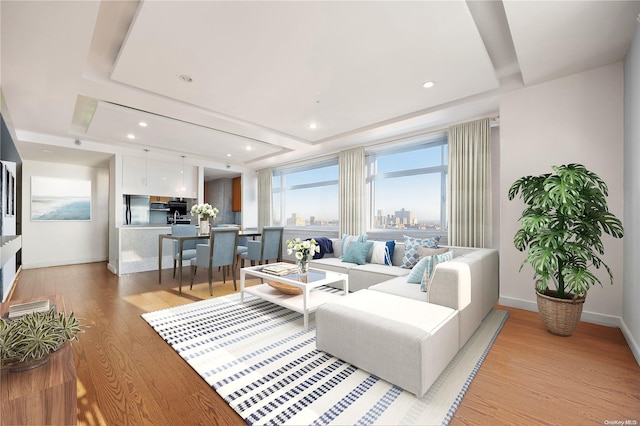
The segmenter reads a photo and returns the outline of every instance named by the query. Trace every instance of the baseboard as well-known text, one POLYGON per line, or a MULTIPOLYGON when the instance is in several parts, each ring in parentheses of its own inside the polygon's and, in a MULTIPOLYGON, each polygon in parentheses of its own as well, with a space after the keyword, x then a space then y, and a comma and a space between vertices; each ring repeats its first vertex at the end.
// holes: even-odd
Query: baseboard
POLYGON ((631 332, 627 326, 623 319, 621 321, 621 330, 634 356, 639 366, 640 366, 640 344, 634 338, 631 332))
MULTIPOLYGON (((621 328, 622 320, 620 317, 612 316, 586 311, 582 311, 581 321, 605 326, 621 328)), ((537 303, 535 302, 519 299, 504 297, 502 295, 499 299, 499 304, 505 306, 527 310, 529 311, 538 312, 537 303)))
POLYGON ((11 299, 14 291, 17 286, 17 284, 19 280, 20 273, 22 269, 22 265, 20 265, 16 271, 16 273, 14 277, 11 285, 6 295, 4 295, 4 300, 2 300, 3 303, 11 299))
POLYGON ((64 260, 48 262, 36 263, 23 263, 22 266, 25 269, 32 269, 50 267, 61 266, 90 263, 105 262, 109 260, 103 257, 101 258, 93 258, 83 259, 79 260, 75 259, 72 261, 68 260, 66 261, 64 260))
POLYGON ((112 274, 117 275, 118 275, 118 268, 115 266, 110 262, 107 263, 107 268, 112 274))

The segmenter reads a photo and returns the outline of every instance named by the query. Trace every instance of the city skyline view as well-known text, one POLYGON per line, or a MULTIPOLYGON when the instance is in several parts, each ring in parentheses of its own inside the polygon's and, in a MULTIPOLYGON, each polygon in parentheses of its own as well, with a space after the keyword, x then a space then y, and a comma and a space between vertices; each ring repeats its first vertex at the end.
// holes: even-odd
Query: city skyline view
MULTIPOLYGON (((392 222, 394 227, 399 227, 394 221, 377 221, 373 218, 382 210, 384 216, 392 217, 403 209, 410 212, 414 219, 413 224, 401 223, 405 226, 411 226, 440 224, 443 215, 448 151, 446 143, 438 143, 427 144, 402 151, 375 154, 368 158, 367 200, 374 205, 369 206, 374 226, 389 227, 392 222)), ((312 222, 317 226, 333 226, 324 224, 338 224, 338 164, 325 165, 315 168, 301 168, 292 172, 275 175, 273 179, 273 190, 274 220, 278 223, 291 226, 309 226, 312 222)))

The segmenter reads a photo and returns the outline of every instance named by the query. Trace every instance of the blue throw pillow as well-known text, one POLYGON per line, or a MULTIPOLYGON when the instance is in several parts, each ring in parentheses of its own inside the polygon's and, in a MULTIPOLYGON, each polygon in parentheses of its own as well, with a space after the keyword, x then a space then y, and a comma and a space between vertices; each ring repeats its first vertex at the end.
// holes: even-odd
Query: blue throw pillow
POLYGON ((370 263, 377 264, 392 265, 393 255, 395 247, 395 241, 391 240, 392 241, 379 241, 373 242, 370 258, 370 263))
POLYGON ((424 275, 428 275, 430 277, 432 273, 435 266, 435 256, 425 256, 413 267, 407 279, 407 283, 421 284, 424 275))
POLYGON ((366 242, 367 240, 367 234, 360 235, 356 236, 353 235, 343 234, 342 243, 342 257, 347 251, 347 250, 352 242, 366 242))
POLYGON ((352 241, 346 251, 343 255, 342 261, 345 262, 355 263, 359 265, 364 265, 366 262, 366 258, 369 250, 373 244, 372 242, 366 242, 352 241))
POLYGON ((437 236, 432 238, 421 239, 405 236, 404 235, 405 251, 403 258, 403 263, 400 267, 407 268, 413 268, 417 264, 420 259, 418 248, 437 248, 441 236, 437 236))

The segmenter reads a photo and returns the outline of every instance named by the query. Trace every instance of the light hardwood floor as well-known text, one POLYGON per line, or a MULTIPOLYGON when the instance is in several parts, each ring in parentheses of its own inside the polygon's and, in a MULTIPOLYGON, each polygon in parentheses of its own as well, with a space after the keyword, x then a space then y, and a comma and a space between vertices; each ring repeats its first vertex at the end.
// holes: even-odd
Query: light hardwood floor
MULTIPOLYGON (((130 274, 119 278, 108 272, 105 263, 86 264, 27 270, 21 272, 11 299, 20 299, 56 294, 64 295, 67 310, 72 310, 91 327, 72 344, 78 379, 78 425, 99 425, 149 424, 158 425, 236 425, 245 423, 139 316, 144 313, 209 298, 206 271, 199 271, 193 291, 188 289, 188 267, 184 269, 186 285, 182 297, 178 295, 176 283, 169 268, 163 272, 163 285, 157 285, 157 272, 130 274)), ((628 425, 640 423, 640 369, 619 329, 581 323, 573 336, 566 338, 551 335, 542 326, 536 313, 503 307, 510 311, 510 316, 465 396, 451 424, 483 425, 488 424, 523 425, 551 424, 573 425, 582 424, 605 425, 618 420, 628 425)), ((233 292, 233 282, 222 283, 220 273, 215 274, 214 297, 233 292)))

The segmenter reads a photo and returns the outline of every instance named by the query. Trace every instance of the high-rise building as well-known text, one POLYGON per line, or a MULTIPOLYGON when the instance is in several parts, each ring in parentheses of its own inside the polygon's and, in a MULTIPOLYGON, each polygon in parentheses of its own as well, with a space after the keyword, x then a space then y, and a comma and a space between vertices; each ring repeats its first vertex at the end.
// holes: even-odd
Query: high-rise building
POLYGON ((412 211, 408 211, 403 208, 399 211, 395 211, 396 225, 405 225, 405 226, 413 224, 414 221, 412 211))
POLYGON ((307 224, 306 223, 303 217, 299 216, 298 213, 292 213, 291 217, 287 219, 287 225, 290 226, 304 226, 307 224))

